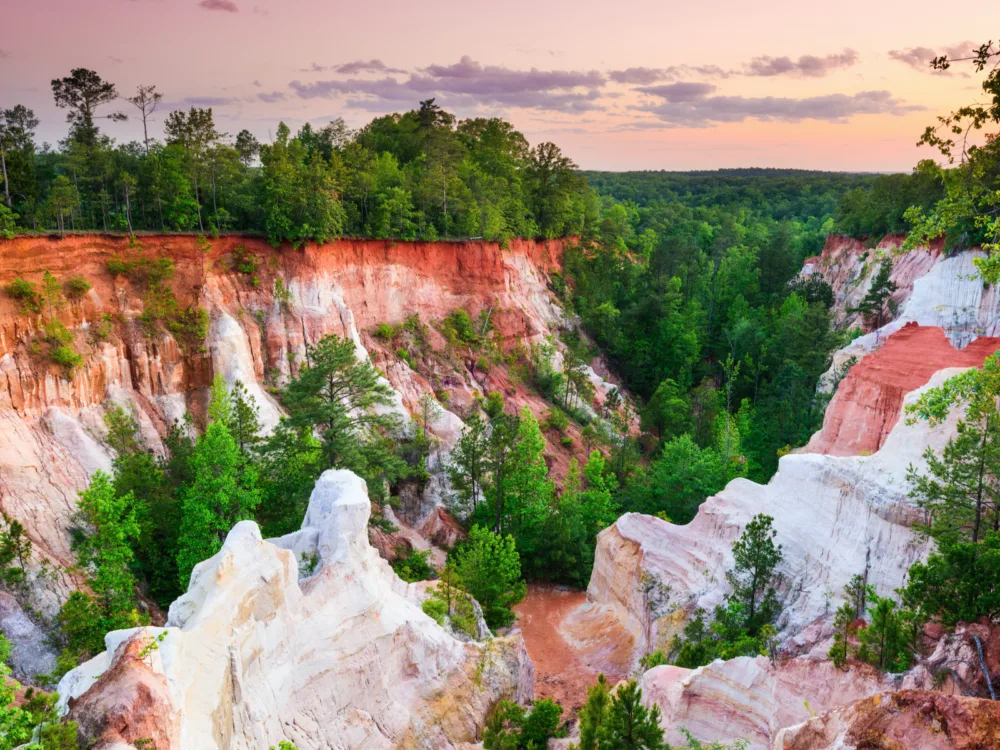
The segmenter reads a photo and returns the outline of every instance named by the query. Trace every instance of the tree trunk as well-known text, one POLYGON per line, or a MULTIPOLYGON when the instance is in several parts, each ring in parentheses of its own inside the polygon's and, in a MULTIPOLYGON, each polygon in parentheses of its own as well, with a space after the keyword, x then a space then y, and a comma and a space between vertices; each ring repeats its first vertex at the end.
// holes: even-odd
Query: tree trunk
POLYGON ((130 203, 129 190, 127 185, 125 185, 125 201, 126 215, 129 232, 131 236, 133 233, 130 210, 130 203))
POLYGON ((4 182, 5 196, 7 207, 12 210, 12 204, 9 187, 9 182, 6 165, 5 154, 4 150, 0 150, 0 166, 2 166, 2 174, 4 182))

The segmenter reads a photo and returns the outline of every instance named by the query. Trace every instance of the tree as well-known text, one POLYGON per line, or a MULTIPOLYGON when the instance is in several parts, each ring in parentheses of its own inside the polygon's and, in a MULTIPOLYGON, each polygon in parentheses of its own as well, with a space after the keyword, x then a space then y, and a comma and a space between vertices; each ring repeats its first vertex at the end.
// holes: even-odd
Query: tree
POLYGON ((774 587, 777 580, 776 569, 782 558, 781 545, 775 545, 773 541, 777 533, 772 527, 773 517, 758 513, 746 526, 741 536, 733 545, 734 568, 726 573, 726 577, 733 589, 733 597, 746 607, 746 622, 748 631, 753 635, 764 625, 771 622, 776 613, 777 604, 774 587))
MULTIPOLYGON (((83 68, 74 68, 68 77, 52 80, 51 85, 56 106, 68 110, 67 119, 71 126, 71 138, 89 148, 96 145, 98 130, 94 122, 98 108, 119 98, 115 84, 103 80, 96 72, 83 68)), ((103 117, 115 121, 124 121, 128 117, 119 111, 103 117)))
POLYGON ((660 709, 655 703, 651 709, 642 705, 642 691, 635 680, 630 680, 626 684, 619 686, 611 698, 604 721, 598 733, 598 750, 660 750, 666 747, 663 738, 663 731, 660 725, 660 709))
POLYGON ((581 709, 579 716, 579 725, 580 741, 577 750, 598 750, 599 734, 607 716, 608 708, 610 701, 610 688, 603 673, 598 676, 596 684, 589 687, 587 701, 581 709))
POLYGON ((245 167, 250 167, 254 160, 259 156, 261 149, 261 145, 255 136, 247 130, 243 129, 237 135, 235 141, 235 147, 241 160, 245 167))
POLYGON ((65 175, 58 175, 54 181, 49 193, 48 202, 49 209, 57 218, 57 224, 60 234, 65 234, 65 215, 72 212, 73 208, 79 204, 79 195, 75 187, 65 175))
POLYGON ((301 367, 297 376, 285 388, 281 398, 289 413, 288 422, 292 428, 315 430, 319 437, 322 454, 322 468, 348 468, 373 481, 381 476, 396 476, 404 470, 401 461, 385 448, 381 438, 399 431, 399 418, 391 413, 377 413, 377 408, 392 405, 392 391, 368 360, 359 360, 355 343, 330 334, 306 349, 306 364, 301 367))
POLYGON ((139 84, 134 95, 125 99, 139 109, 143 127, 143 141, 146 155, 149 156, 148 119, 155 111, 158 105, 163 98, 163 94, 156 91, 155 85, 143 85, 139 84))
POLYGON ((199 230, 204 231, 201 212, 201 199, 199 187, 199 180, 211 150, 224 135, 216 130, 212 109, 191 107, 187 114, 179 110, 170 112, 166 119, 164 129, 168 145, 178 145, 182 147, 187 157, 194 193, 194 199, 197 206, 199 230))
POLYGON ((479 525, 474 525, 470 531, 468 540, 453 553, 455 557, 454 569, 466 591, 476 599, 482 608, 485 621, 492 628, 508 626, 514 619, 512 607, 521 601, 526 593, 526 585, 521 578, 521 565, 514 539, 509 535, 502 537, 479 525))
POLYGON ((261 426, 259 418, 259 411, 254 397, 246 388, 241 381, 237 380, 234 384, 229 396, 231 407, 226 423, 230 433, 233 437, 244 459, 249 460, 254 449, 261 441, 261 426))
POLYGON ((859 312, 867 319, 874 319, 875 323, 874 330, 881 329, 887 310, 887 305, 891 308, 891 297, 897 288, 896 283, 890 279, 893 267, 892 259, 887 257, 881 263, 868 291, 855 308, 850 308, 850 312, 859 312))
MULTIPOLYGON (((22 172, 29 172, 34 155, 33 133, 39 122, 33 111, 20 104, 10 109, 0 110, 0 172, 4 185, 4 198, 8 209, 13 209, 12 194, 11 186, 12 180, 11 170, 8 169, 8 154, 19 154, 22 162, 22 172)), ((26 181, 27 175, 22 173, 22 181, 26 181)), ((23 189, 28 189, 28 185, 22 185, 23 189)))
POLYGON ((667 378, 660 383, 643 412, 641 425, 643 429, 654 429, 660 439, 665 440, 684 433, 688 430, 690 422, 690 404, 683 391, 673 379, 667 378))
POLYGON ((897 603, 889 598, 879 597, 872 591, 868 611, 870 622, 867 627, 859 631, 858 657, 872 664, 880 669, 897 673, 905 671, 910 665, 920 630, 913 613, 907 610, 897 608, 897 603))
POLYGON ((256 466, 245 462, 234 439, 230 433, 225 421, 233 412, 223 388, 215 386, 209 413, 214 417, 199 439, 190 460, 192 480, 182 493, 180 530, 178 541, 177 564, 180 586, 186 588, 192 570, 196 564, 210 557, 220 550, 227 534, 237 522, 250 519, 260 499, 256 466))
POLYGON ((488 469, 487 462, 488 439, 487 424, 479 413, 475 411, 465 422, 462 434, 451 453, 447 469, 449 479, 453 492, 452 505, 462 517, 477 513, 481 498, 482 486, 488 469))
POLYGON ((520 553, 527 559, 532 559, 544 541, 541 535, 543 524, 555 487, 549 477, 544 455, 546 444, 537 421, 527 406, 519 414, 516 436, 508 458, 509 469, 505 483, 503 507, 497 506, 496 515, 499 520, 497 533, 508 533, 513 535, 520 553))

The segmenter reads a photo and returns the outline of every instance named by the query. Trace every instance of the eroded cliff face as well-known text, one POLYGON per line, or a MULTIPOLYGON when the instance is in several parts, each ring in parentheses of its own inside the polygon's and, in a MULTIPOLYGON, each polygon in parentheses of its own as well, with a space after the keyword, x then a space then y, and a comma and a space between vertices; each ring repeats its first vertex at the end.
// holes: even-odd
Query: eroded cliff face
POLYGON ((219 553, 195 567, 187 593, 172 604, 167 627, 112 632, 106 636, 107 651, 67 674, 58 686, 63 708, 79 724, 86 741, 131 748, 138 739, 155 737, 156 747, 258 750, 288 739, 302 748, 454 748, 478 738, 490 708, 500 700, 528 701, 533 695, 533 669, 519 633, 478 643, 458 641, 420 610, 424 587, 403 583, 368 542, 367 527, 371 509, 364 482, 349 471, 325 471, 314 489, 301 531, 265 542, 253 521, 236 524, 219 553), (304 556, 316 556, 316 569, 307 575, 300 572, 304 556))
MULTIPOLYGON (((180 236, 142 236, 135 245, 119 237, 83 236, 60 239, 24 236, 0 245, 0 286, 20 277, 39 285, 46 270, 61 282, 79 274, 93 286, 80 300, 62 302, 31 314, 7 294, 0 295, 0 510, 25 525, 40 563, 47 562, 50 572, 34 577, 36 606, 51 614, 78 583, 73 576, 68 529, 78 494, 96 469, 111 469, 102 416, 110 405, 123 405, 135 413, 148 446, 160 451, 166 429, 189 412, 199 424, 205 413, 208 386, 217 372, 231 384, 240 379, 256 399, 265 429, 276 424, 281 411, 270 390, 284 383, 304 360, 306 346, 331 333, 354 340, 362 357, 370 356, 396 391, 395 409, 408 420, 424 395, 445 391, 455 398, 430 424, 439 453, 447 450, 462 432, 461 415, 476 395, 499 389, 516 408, 527 404, 539 417, 549 405, 509 379, 503 366, 484 372, 469 361, 443 371, 416 372, 371 333, 381 323, 398 324, 412 314, 431 325, 459 307, 474 315, 486 309, 506 348, 542 340, 564 323, 561 310, 547 287, 548 274, 560 264, 563 243, 514 240, 506 250, 487 242, 419 243, 342 240, 326 245, 276 249, 257 239, 231 237, 209 240, 180 236), (208 336, 203 345, 182 345, 161 326, 151 333, 139 320, 149 301, 141 283, 108 273, 109 259, 170 258, 176 270, 169 285, 181 309, 198 304, 208 312, 208 336), (85 361, 71 379, 46 357, 41 328, 48 319, 60 320, 74 335, 74 345, 85 361), (253 259, 255 271, 240 273, 232 259, 241 252, 253 259)), ((440 455, 432 459, 430 489, 409 520, 431 535, 455 533, 435 509, 444 491, 440 455)), ((567 466, 571 451, 552 440, 548 453, 556 474, 567 466)), ((431 347, 443 348, 444 339, 431 328, 431 347)))
POLYGON ((976 366, 1000 347, 1000 297, 994 288, 983 284, 973 261, 984 254, 976 249, 948 256, 937 245, 901 253, 902 236, 887 236, 874 248, 867 248, 859 241, 831 234, 821 255, 807 260, 801 275, 807 277, 818 273, 834 291, 834 316, 839 325, 869 330, 855 308, 868 291, 883 257, 893 260, 892 279, 898 287, 891 299, 896 308, 889 321, 878 330, 870 330, 834 353, 831 367, 821 380, 821 391, 833 393, 823 428, 802 451, 854 456, 878 450, 899 418, 903 394, 926 383, 932 374, 941 368, 976 366))

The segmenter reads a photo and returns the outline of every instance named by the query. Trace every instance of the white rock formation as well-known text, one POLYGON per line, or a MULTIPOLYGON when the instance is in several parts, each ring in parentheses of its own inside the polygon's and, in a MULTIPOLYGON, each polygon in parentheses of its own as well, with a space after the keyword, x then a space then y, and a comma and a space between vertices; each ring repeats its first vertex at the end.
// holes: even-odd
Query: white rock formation
MULTIPOLYGON (((879 452, 867 457, 839 457, 811 454, 782 456, 777 473, 766 486, 739 478, 702 505, 694 521, 683 527, 647 515, 628 513, 599 535, 594 567, 588 590, 592 617, 611 616, 623 622, 634 638, 636 658, 653 649, 664 647, 698 606, 710 612, 729 592, 724 573, 733 565, 731 546, 752 516, 762 513, 772 516, 784 557, 779 569, 784 581, 779 592, 783 610, 778 625, 781 644, 790 651, 804 651, 830 637, 832 615, 842 598, 843 587, 853 575, 868 570, 868 578, 880 595, 887 595, 902 584, 909 566, 926 554, 928 547, 909 527, 919 513, 906 496, 908 486, 905 478, 907 465, 922 465, 921 455, 928 445, 940 450, 954 430, 954 418, 934 428, 923 422, 912 425, 898 423, 879 452)), ((962 370, 956 369, 939 371, 925 388, 933 387, 962 370)), ((920 391, 907 395, 908 404, 920 391)))
MULTIPOLYGON (((450 748, 476 740, 489 708, 500 699, 527 700, 532 696, 533 670, 519 634, 482 643, 462 643, 447 633, 422 612, 404 584, 368 544, 366 528, 371 508, 363 481, 348 471, 327 471, 316 484, 301 531, 266 542, 253 522, 241 522, 230 533, 221 552, 195 567, 188 592, 171 605, 169 620, 150 671, 164 675, 172 706, 180 712, 179 748, 258 750, 288 739, 301 748, 450 748), (314 558, 315 570, 300 582, 299 567, 314 558)), ((121 687, 100 675, 121 672, 116 662, 125 658, 121 644, 156 630, 111 632, 106 638, 107 652, 67 674, 58 687, 64 712, 72 699, 81 699, 80 705, 100 705, 101 694, 114 695, 121 687)))

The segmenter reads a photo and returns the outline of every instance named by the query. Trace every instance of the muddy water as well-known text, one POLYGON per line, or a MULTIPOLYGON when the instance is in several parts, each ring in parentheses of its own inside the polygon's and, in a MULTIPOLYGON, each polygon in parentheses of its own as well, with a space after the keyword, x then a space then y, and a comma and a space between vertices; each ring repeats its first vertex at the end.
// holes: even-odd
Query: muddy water
POLYGON ((554 698, 574 715, 585 701, 588 687, 596 682, 598 674, 604 673, 612 685, 625 676, 630 666, 632 651, 632 640, 615 626, 609 627, 606 620, 592 617, 585 593, 547 584, 529 584, 527 597, 515 608, 528 651, 535 668, 535 698, 554 698))

